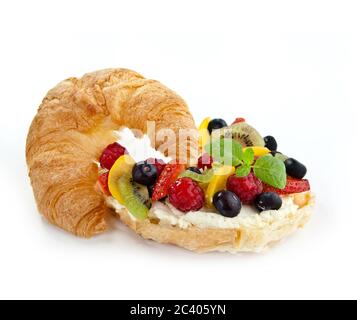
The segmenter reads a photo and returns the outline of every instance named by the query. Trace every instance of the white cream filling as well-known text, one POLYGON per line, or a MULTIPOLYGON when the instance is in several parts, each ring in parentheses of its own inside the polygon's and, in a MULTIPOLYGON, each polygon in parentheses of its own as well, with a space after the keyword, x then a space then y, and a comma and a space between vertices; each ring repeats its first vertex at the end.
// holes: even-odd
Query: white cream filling
MULTIPOLYGON (((288 215, 295 214, 299 208, 295 203, 292 196, 283 197, 283 206, 278 210, 265 211, 259 214, 253 206, 244 205, 239 215, 233 218, 228 218, 223 216, 218 213, 204 209, 199 211, 184 213, 178 210, 168 203, 155 202, 149 212, 148 217, 152 219, 158 219, 160 224, 165 225, 177 226, 183 229, 186 229, 191 226, 195 226, 201 228, 237 229, 241 227, 263 227, 267 224, 274 223, 278 223, 280 219, 283 223, 288 215)), ((112 197, 107 197, 107 204, 118 213, 126 207, 121 205, 112 197)), ((136 220, 134 216, 130 215, 132 219, 136 220)))

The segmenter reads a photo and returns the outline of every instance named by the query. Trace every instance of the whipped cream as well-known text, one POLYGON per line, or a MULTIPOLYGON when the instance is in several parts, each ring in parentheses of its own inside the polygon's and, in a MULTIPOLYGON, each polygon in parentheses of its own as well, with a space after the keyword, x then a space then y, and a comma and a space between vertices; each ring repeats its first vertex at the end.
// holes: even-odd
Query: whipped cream
MULTIPOLYGON (((155 202, 149 212, 149 218, 159 220, 159 224, 166 225, 176 226, 184 229, 186 229, 192 226, 203 228, 237 229, 241 227, 263 227, 267 224, 273 223, 276 224, 281 221, 283 225, 289 215, 294 215, 300 207, 294 203, 293 196, 285 196, 283 199, 283 206, 278 210, 265 211, 259 214, 253 206, 243 205, 239 215, 233 218, 228 218, 210 210, 202 210, 194 212, 183 213, 175 208, 169 203, 155 202)), ((126 207, 120 205, 113 197, 107 197, 107 204, 118 213, 126 207)), ((132 219, 136 220, 134 216, 130 215, 132 219)))

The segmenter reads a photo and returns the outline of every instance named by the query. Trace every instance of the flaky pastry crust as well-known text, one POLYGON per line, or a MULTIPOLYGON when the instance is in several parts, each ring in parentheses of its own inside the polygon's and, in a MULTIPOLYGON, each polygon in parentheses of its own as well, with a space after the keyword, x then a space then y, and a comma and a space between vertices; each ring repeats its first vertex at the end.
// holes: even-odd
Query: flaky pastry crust
POLYGON ((109 69, 87 74, 82 79, 71 78, 62 82, 49 92, 44 99, 30 128, 27 140, 26 155, 29 173, 39 211, 53 224, 81 237, 89 237, 102 232, 106 229, 107 208, 102 194, 95 190, 95 186, 98 176, 98 168, 94 161, 98 159, 105 146, 115 141, 114 131, 123 126, 147 133, 146 121, 155 121, 157 130, 169 128, 177 133, 179 129, 196 129, 194 120, 185 102, 175 93, 157 81, 146 79, 138 73, 125 69, 109 69))

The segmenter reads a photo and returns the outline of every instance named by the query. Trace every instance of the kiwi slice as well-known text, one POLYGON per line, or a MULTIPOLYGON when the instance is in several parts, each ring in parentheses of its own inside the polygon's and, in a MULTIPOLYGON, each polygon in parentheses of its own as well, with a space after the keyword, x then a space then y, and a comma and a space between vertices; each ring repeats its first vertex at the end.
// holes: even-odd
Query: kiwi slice
POLYGON ((264 147, 265 143, 263 138, 256 129, 244 122, 228 127, 213 131, 212 135, 213 139, 219 139, 224 138, 233 139, 237 141, 244 147, 248 147, 259 146, 264 147))
POLYGON ((204 174, 200 174, 187 170, 181 174, 180 177, 182 178, 186 177, 191 179, 197 182, 205 184, 210 182, 214 176, 214 171, 212 170, 208 170, 203 173, 204 174))
POLYGON ((152 203, 151 199, 149 195, 149 191, 147 187, 147 186, 142 185, 134 182, 132 180, 133 190, 134 188, 134 193, 139 200, 147 207, 150 209, 152 205, 152 203))
POLYGON ((133 183, 131 177, 128 175, 124 175, 118 180, 118 185, 119 191, 126 207, 132 215, 138 219, 142 220, 147 218, 149 209, 147 205, 150 201, 148 191, 146 187, 138 185, 133 183))

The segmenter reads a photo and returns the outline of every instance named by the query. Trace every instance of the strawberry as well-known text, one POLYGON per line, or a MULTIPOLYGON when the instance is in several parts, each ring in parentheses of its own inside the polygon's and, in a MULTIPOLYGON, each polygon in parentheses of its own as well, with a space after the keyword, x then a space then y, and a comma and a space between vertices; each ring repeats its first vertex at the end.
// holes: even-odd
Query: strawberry
POLYGON ((234 122, 233 121, 232 125, 244 122, 245 122, 247 121, 243 118, 236 118, 234 122))
POLYGON ((108 183, 109 172, 104 172, 106 173, 101 174, 98 179, 99 185, 101 189, 101 190, 105 195, 110 196, 111 194, 109 190, 108 183))
POLYGON ((281 190, 282 189, 277 189, 273 187, 266 184, 264 184, 264 187, 263 192, 275 192, 281 195, 285 195, 305 192, 310 190, 310 185, 308 180, 304 179, 297 179, 289 177, 287 179, 287 184, 285 188, 281 190))
POLYGON ((158 179, 154 187, 154 189, 152 199, 153 201, 157 201, 162 199, 166 197, 168 195, 170 186, 176 181, 181 172, 185 170, 185 166, 181 164, 167 164, 158 179))

